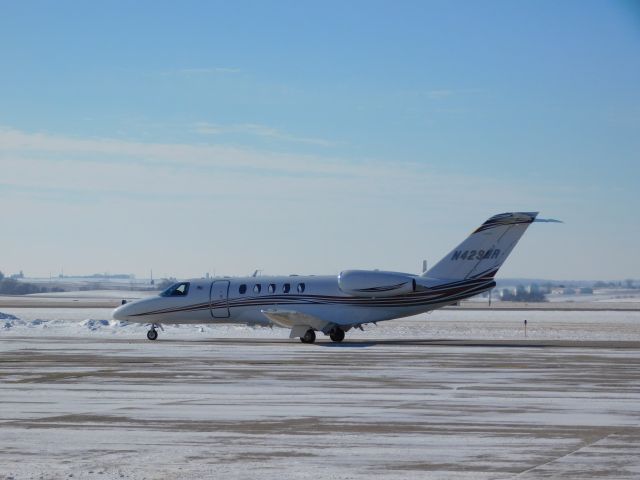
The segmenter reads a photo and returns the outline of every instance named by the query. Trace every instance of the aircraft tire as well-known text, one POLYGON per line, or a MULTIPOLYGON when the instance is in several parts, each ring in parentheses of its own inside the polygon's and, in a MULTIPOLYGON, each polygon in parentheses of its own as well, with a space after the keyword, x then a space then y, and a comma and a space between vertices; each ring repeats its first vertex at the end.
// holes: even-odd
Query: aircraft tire
POLYGON ((335 342, 341 342, 344 340, 345 336, 345 332, 340 328, 336 327, 337 328, 332 329, 329 335, 332 341, 335 342))
POLYGON ((300 341, 303 343, 307 343, 311 344, 315 342, 316 338, 316 336, 314 330, 310 329, 305 332, 305 333, 301 338, 300 336, 300 341))
POLYGON ((148 340, 154 341, 155 340, 158 338, 158 334, 156 330, 152 328, 147 332, 147 336, 148 340))

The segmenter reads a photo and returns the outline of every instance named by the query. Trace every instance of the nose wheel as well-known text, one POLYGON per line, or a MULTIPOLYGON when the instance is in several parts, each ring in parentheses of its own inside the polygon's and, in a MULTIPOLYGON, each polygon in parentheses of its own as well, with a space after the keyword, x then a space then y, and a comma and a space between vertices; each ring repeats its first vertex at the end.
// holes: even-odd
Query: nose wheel
POLYGON ((158 333, 154 326, 147 332, 147 336, 148 340, 154 341, 155 340, 158 338, 158 333))

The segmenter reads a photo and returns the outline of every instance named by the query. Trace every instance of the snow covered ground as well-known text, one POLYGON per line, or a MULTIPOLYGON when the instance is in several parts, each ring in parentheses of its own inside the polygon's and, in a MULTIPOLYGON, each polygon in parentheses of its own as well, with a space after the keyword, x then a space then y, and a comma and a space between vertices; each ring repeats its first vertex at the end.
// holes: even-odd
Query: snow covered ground
MULTIPOLYGON (((431 313, 366 326, 364 331, 352 330, 347 333, 347 340, 361 340, 386 338, 525 339, 524 320, 527 320, 527 338, 547 340, 625 340, 640 341, 640 311, 607 312, 593 311, 550 311, 538 310, 513 312, 496 310, 480 311, 452 310, 441 310, 431 313)), ((112 336, 136 338, 144 338, 147 329, 144 325, 123 323, 111 319, 111 309, 89 308, 4 308, 0 313, 0 335, 7 336, 112 336), (3 320, 3 313, 17 318, 3 320)), ((161 338, 173 339, 242 338, 288 338, 288 331, 280 328, 249 327, 241 325, 220 324, 216 325, 165 325, 165 332, 160 332, 161 338)))
POLYGON ((347 333, 347 343, 336 345, 321 336, 317 345, 305 345, 289 339, 287 330, 226 325, 168 327, 156 343, 144 339, 146 327, 110 321, 110 309, 21 309, 2 309, 6 318, 0 321, 0 480, 36 478, 139 479, 223 478, 228 479, 368 479, 374 477, 397 479, 610 478, 633 479, 640 478, 640 312, 545 312, 440 311, 347 333), (529 320, 525 341, 523 319, 529 320))

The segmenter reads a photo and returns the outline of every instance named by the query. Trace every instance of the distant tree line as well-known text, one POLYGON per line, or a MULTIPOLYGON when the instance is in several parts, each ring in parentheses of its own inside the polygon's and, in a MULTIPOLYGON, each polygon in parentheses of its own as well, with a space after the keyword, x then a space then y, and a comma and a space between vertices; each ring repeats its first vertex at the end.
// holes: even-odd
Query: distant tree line
POLYGON ((38 293, 55 292, 61 292, 65 290, 58 287, 46 288, 30 283, 18 281, 16 278, 7 278, 0 270, 0 294, 13 295, 22 295, 38 293))
POLYGON ((615 282, 615 281, 608 282, 598 281, 593 284, 594 288, 620 288, 625 287, 631 289, 636 288, 634 279, 627 279, 623 281, 625 282, 619 281, 615 282))
POLYGON ((131 280, 135 279, 135 275, 131 274, 117 274, 99 273, 89 275, 73 275, 74 278, 100 279, 122 279, 131 280))

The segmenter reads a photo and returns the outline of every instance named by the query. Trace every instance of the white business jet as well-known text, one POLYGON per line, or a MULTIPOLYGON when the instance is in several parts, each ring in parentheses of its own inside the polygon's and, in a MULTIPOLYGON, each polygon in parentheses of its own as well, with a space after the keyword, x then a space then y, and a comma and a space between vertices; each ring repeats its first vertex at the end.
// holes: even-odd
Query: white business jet
POLYGON ((406 273, 372 270, 346 270, 335 276, 258 276, 235 278, 197 279, 176 283, 158 295, 124 304, 113 311, 114 320, 150 324, 147 339, 157 340, 157 328, 164 324, 193 324, 234 323, 254 325, 276 325, 290 329, 290 338, 299 338, 304 343, 314 343, 317 331, 329 335, 332 341, 341 342, 349 330, 366 324, 413 315, 434 310, 490 290, 495 286, 494 276, 531 223, 536 221, 537 212, 501 213, 488 219, 465 240, 429 270, 419 275, 406 273))

